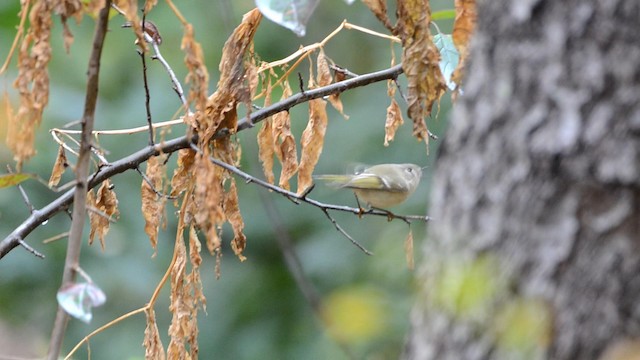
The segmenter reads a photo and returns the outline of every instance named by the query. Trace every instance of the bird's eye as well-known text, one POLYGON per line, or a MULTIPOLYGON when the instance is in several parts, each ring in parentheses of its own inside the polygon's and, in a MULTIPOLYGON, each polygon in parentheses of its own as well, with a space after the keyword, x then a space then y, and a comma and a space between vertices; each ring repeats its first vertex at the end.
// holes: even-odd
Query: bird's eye
POLYGON ((413 169, 411 168, 406 168, 406 171, 410 172, 409 173, 413 172, 413 169))

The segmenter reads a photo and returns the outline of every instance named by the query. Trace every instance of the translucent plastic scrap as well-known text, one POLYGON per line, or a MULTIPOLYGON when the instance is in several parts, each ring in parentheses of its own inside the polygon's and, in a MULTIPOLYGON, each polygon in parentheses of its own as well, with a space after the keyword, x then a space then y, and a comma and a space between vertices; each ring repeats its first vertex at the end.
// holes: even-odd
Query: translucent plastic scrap
POLYGON ((93 283, 84 283, 76 283, 58 291, 57 296, 57 300, 60 306, 70 315, 86 323, 90 322, 92 318, 92 308, 103 305, 106 300, 106 296, 102 290, 93 283))
POLYGON ((305 35, 306 31, 306 25, 314 11, 320 0, 256 0, 256 5, 263 15, 272 21, 286 28, 291 30, 297 35, 301 37, 305 35))

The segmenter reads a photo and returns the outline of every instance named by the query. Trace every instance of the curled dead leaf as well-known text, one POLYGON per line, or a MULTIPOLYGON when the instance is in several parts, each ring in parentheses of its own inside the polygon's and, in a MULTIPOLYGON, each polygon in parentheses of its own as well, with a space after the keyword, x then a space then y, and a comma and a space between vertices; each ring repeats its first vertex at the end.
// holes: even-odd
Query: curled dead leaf
MULTIPOLYGON (((295 174, 298 169, 298 165, 295 138, 291 132, 290 125, 290 115, 288 111, 283 111, 273 116, 273 138, 275 142, 274 147, 276 155, 281 163, 282 167, 279 182, 279 186, 287 190, 290 188, 289 181, 295 174)), ((292 92, 288 81, 284 81, 282 99, 290 97, 292 92)))
POLYGON ((225 193, 224 212, 234 232, 234 238, 231 243, 232 249, 240 261, 245 261, 246 257, 242 254, 246 246, 246 237, 243 232, 244 226, 244 222, 239 208, 237 188, 235 180, 231 178, 231 184, 229 190, 225 193))
POLYGON ((468 47, 471 36, 475 30, 477 19, 476 0, 455 0, 455 4, 456 14, 452 36, 454 44, 460 55, 460 59, 456 68, 452 76, 452 80, 460 87, 464 69, 469 53, 469 49, 468 47))
POLYGON ((304 193, 309 186, 313 184, 312 175, 313 171, 318 161, 323 148, 324 141, 328 120, 326 112, 326 102, 320 98, 309 101, 309 120, 307 126, 302 135, 301 142, 301 157, 298 172, 298 194, 304 193))
POLYGON ((407 265, 409 269, 410 270, 414 270, 414 252, 413 237, 412 232, 410 229, 409 232, 406 238, 404 244, 405 254, 407 265))
POLYGON ((151 185, 143 178, 141 187, 142 209, 142 213, 145 220, 145 232, 149 237, 154 253, 154 257, 157 253, 158 232, 164 215, 164 209, 166 198, 157 194, 156 191, 162 191, 163 176, 165 172, 164 157, 158 156, 153 156, 147 162, 147 167, 146 176, 151 185))
MULTIPOLYGON (((264 121, 258 133, 257 138, 259 153, 259 157, 267 182, 274 184, 275 178, 273 170, 275 151, 275 142, 273 124, 273 119, 270 117, 264 121)), ((266 94, 264 105, 265 107, 271 105, 271 88, 269 87, 266 94)))
POLYGON ((439 100, 446 90, 446 84, 439 67, 440 54, 436 46, 433 42, 429 27, 431 16, 428 0, 399 0, 398 5, 398 22, 394 31, 402 40, 403 52, 402 61, 403 69, 408 81, 407 91, 408 111, 409 118, 413 121, 413 135, 420 140, 424 140, 428 144, 428 131, 424 118, 429 116, 434 103, 439 100))
POLYGON ((62 176, 68 165, 68 164, 64 147, 60 146, 52 171, 48 184, 50 188, 51 187, 58 185, 62 176))
POLYGON ((170 195, 175 196, 179 195, 187 189, 193 178, 193 168, 195 160, 195 151, 188 149, 183 149, 178 152, 177 168, 174 171, 171 183, 172 190, 170 195))
POLYGON ((387 113, 385 125, 385 135, 384 146, 388 146, 390 142, 394 139, 396 131, 404 122, 402 115, 402 112, 396 100, 392 98, 391 103, 387 109, 387 113))
POLYGON ((104 251, 105 247, 104 239, 109 230, 111 216, 116 216, 120 213, 117 208, 118 202, 116 195, 109 180, 104 180, 95 195, 92 190, 87 193, 87 205, 92 207, 101 213, 97 213, 94 211, 89 211, 90 224, 91 228, 89 238, 89 243, 91 246, 97 234, 100 241, 101 247, 104 251))

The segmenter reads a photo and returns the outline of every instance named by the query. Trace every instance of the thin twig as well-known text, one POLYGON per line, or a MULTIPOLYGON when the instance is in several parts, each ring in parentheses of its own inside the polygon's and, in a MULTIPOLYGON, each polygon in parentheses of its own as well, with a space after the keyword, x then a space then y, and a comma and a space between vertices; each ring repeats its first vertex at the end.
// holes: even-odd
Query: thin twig
MULTIPOLYGON (((145 107, 147 119, 149 135, 149 145, 154 146, 154 131, 152 118, 150 106, 150 94, 148 84, 147 70, 146 61, 146 55, 143 49, 139 48, 137 50, 140 56, 142 64, 143 76, 143 82, 145 94, 145 107)), ((143 30, 145 27, 146 13, 143 13, 142 25, 143 30)), ((150 37, 149 37, 152 41, 154 40, 150 37)))
MULTIPOLYGON (((354 208, 346 206, 336 205, 323 203, 308 197, 306 193, 300 195, 272 184, 248 174, 233 166, 213 157, 208 157, 211 162, 241 177, 248 183, 253 183, 278 193, 289 199, 307 203, 319 208, 325 213, 340 232, 344 235, 352 242, 370 256, 372 254, 359 244, 343 230, 327 212, 328 210, 332 210, 352 213, 359 216, 365 215, 382 216, 392 220, 397 218, 409 223, 416 220, 425 221, 431 220, 428 216, 408 215, 397 215, 389 216, 390 212, 386 210, 382 210, 373 208, 365 211, 361 208, 354 208)), ((193 143, 189 145, 195 152, 202 153, 202 151, 193 143)))
POLYGON ((87 211, 91 212, 105 219, 109 222, 112 223, 116 223, 116 219, 115 221, 113 218, 97 208, 88 205, 86 206, 87 210, 87 211))
MULTIPOLYGON (((30 201, 24 189, 21 184, 17 184, 17 186, 26 205, 29 209, 30 215, 31 213, 32 215, 35 210, 35 208, 30 201)), ((10 165, 7 165, 7 170, 10 174, 14 174, 13 170, 10 165)))
POLYGON ((64 232, 62 233, 49 238, 43 240, 42 242, 43 244, 47 244, 52 242, 63 238, 68 236, 69 234, 69 232, 64 232))
POLYGON ((173 196, 165 194, 156 189, 151 180, 147 177, 145 173, 141 171, 139 167, 135 167, 135 169, 143 179, 149 186, 151 189, 157 196, 167 198, 165 199, 173 200, 177 199, 177 196, 173 196))
POLYGON ((25 242, 24 241, 20 239, 21 240, 18 240, 20 245, 25 248, 28 252, 32 253, 35 256, 44 259, 45 257, 43 254, 37 251, 25 242))
MULTIPOLYGON (((257 123, 281 111, 286 111, 299 104, 309 100, 333 94, 339 93, 376 82, 392 79, 402 73, 402 67, 398 65, 387 69, 349 79, 323 87, 306 91, 304 98, 301 94, 296 94, 288 98, 254 112, 250 116, 252 123, 257 123)), ((189 147, 194 138, 186 135, 152 146, 148 146, 130 155, 99 168, 90 179, 88 186, 92 189, 103 181, 128 170, 133 169, 149 159, 162 153, 167 154, 189 147)), ((5 256, 13 249, 19 245, 19 240, 25 238, 36 228, 59 212, 67 209, 73 201, 73 189, 65 193, 26 219, 0 242, 0 259, 5 256)), ((430 217, 422 216, 406 216, 407 220, 428 221, 430 217)), ((238 127, 238 132, 247 129, 249 125, 244 125, 245 120, 240 120, 238 127)), ((225 136, 225 131, 220 131, 216 137, 225 136)))
MULTIPOLYGON (((76 166, 76 175, 77 183, 74 192, 74 205, 66 256, 62 279, 61 287, 69 286, 75 279, 76 273, 74 269, 78 266, 82 241, 82 235, 85 221, 86 199, 88 189, 89 169, 91 153, 92 132, 94 125, 94 118, 97 100, 101 56, 107 29, 111 0, 106 0, 105 5, 100 12, 96 28, 91 55, 89 60, 87 85, 85 103, 82 121, 82 134, 78 160, 76 166)), ((48 360, 54 360, 58 358, 63 341, 69 314, 59 305, 51 337, 51 341, 48 356, 48 360)))
MULTIPOLYGON (((163 66, 169 75, 174 90, 178 96, 186 112, 189 114, 191 113, 188 102, 184 94, 184 91, 180 82, 177 78, 174 71, 166 60, 165 60, 160 51, 159 46, 154 40, 151 43, 154 54, 152 57, 152 59, 160 61, 163 66)), ((150 39, 149 35, 145 33, 145 39, 150 39)))
POLYGON ((326 216, 334 226, 338 232, 339 232, 344 236, 353 244, 366 254, 369 255, 374 255, 370 251, 365 248, 348 234, 337 222, 329 213, 327 209, 325 208, 321 208, 321 209, 326 216))

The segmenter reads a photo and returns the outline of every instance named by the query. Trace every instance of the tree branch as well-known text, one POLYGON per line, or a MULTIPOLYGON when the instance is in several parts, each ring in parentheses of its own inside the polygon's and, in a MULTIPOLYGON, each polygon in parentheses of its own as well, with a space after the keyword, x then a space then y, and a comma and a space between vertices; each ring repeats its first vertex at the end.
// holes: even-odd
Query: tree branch
MULTIPOLYGON (((82 120, 82 131, 80 147, 76 167, 76 185, 72 191, 74 196, 74 203, 66 256, 62 279, 61 288, 70 286, 75 280, 81 250, 83 229, 86 215, 86 200, 88 188, 88 181, 92 144, 92 138, 91 134, 93 130, 99 85, 100 61, 107 30, 108 18, 111 0, 107 0, 99 15, 99 19, 96 27, 91 55, 89 60, 88 75, 85 104, 82 120)), ((48 355, 48 360, 54 360, 58 358, 64 337, 69 314, 59 305, 52 333, 48 355)))
MULTIPOLYGON (((387 69, 363 75, 312 90, 308 90, 303 94, 298 93, 288 98, 256 111, 252 112, 249 119, 243 119, 238 122, 238 131, 246 130, 254 124, 282 111, 286 111, 299 104, 314 99, 343 92, 352 89, 368 85, 372 83, 393 79, 402 73, 401 64, 387 69)), ((151 157, 164 153, 168 154, 188 147, 195 138, 189 139, 186 135, 152 146, 147 146, 132 154, 102 167, 89 178, 88 189, 94 188, 103 181, 127 170, 134 169, 151 157)), ((33 230, 59 212, 67 209, 73 201, 74 189, 65 193, 41 209, 37 210, 0 242, 0 259, 20 244, 33 230)), ((228 135, 229 131, 225 129, 217 133, 216 138, 228 135)), ((410 220, 429 220, 424 217, 411 217, 410 220)), ((380 216, 386 216, 386 213, 381 213, 380 216)))

